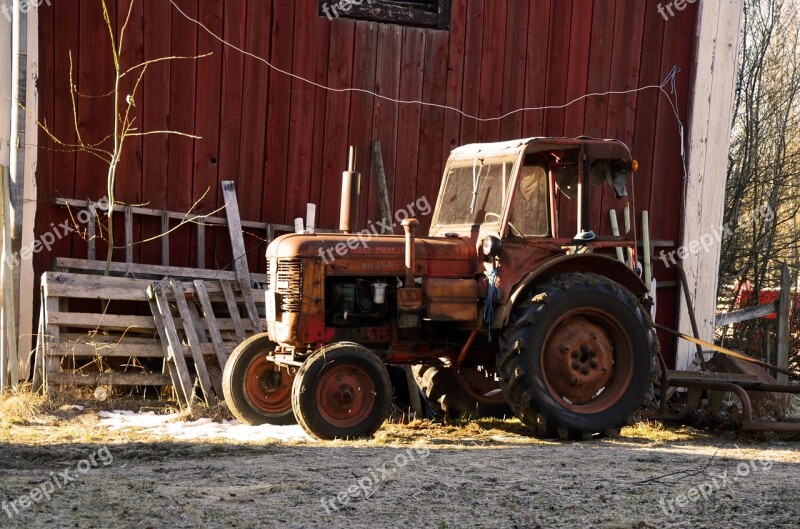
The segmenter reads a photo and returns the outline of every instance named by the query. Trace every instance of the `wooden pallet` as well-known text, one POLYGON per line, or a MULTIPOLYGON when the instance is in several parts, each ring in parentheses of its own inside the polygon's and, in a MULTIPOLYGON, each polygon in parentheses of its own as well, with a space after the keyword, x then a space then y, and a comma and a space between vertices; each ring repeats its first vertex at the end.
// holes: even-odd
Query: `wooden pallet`
MULTIPOLYGON (((215 358, 214 368, 221 373, 226 358, 241 341, 255 332, 250 317, 242 318, 246 303, 235 273, 159 266, 112 263, 111 276, 100 275, 106 262, 69 259, 57 259, 57 270, 42 275, 42 314, 37 352, 35 380, 45 384, 151 386, 170 386, 177 379, 177 397, 184 402, 191 402, 183 391, 190 392, 197 372, 194 361, 197 356, 215 358), (148 290, 155 280, 183 293, 179 308, 174 295, 166 302, 179 311, 171 322, 179 329, 183 329, 182 338, 169 344, 181 360, 188 361, 187 370, 196 374, 180 379, 170 369, 170 360, 161 341, 162 332, 154 318, 148 290), (199 339, 193 348, 185 336, 186 309, 199 339), (132 273, 136 278, 121 276, 132 273)), ((264 290, 250 288, 250 299, 263 299, 264 290)), ((251 273, 251 284, 264 283, 267 277, 251 273)), ((212 394, 221 397, 221 391, 212 394)))

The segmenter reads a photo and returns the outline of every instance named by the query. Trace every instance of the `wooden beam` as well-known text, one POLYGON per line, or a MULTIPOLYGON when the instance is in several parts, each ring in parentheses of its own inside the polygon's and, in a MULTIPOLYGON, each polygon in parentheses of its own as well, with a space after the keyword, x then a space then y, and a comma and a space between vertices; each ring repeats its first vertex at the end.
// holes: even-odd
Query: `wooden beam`
POLYGON ((72 385, 92 385, 141 386, 167 386, 172 384, 169 375, 152 373, 133 373, 129 372, 121 373, 116 372, 96 373, 74 373, 53 373, 49 375, 49 381, 51 384, 72 385))
MULTIPOLYGON (((148 302, 147 289, 153 279, 136 279, 113 276, 108 277, 64 272, 46 272, 42 277, 42 284, 45 288, 45 296, 64 298, 148 302)), ((215 302, 222 302, 226 301, 219 282, 210 282, 206 291, 210 301, 215 302)), ((188 294, 193 295, 195 291, 195 284, 191 282, 183 282, 182 287, 188 294)), ((263 298, 266 290, 252 289, 251 295, 263 298)), ((243 297, 239 295, 235 299, 243 301, 243 297)))
MULTIPOLYGON (((790 333, 789 329, 790 319, 792 277, 791 276, 788 264, 784 263, 782 268, 781 279, 781 290, 778 302, 777 341, 777 358, 776 365, 783 369, 789 369, 789 349, 790 333)), ((788 375, 779 372, 776 377, 779 384, 788 384, 788 375)))
POLYGON ((238 282, 244 298, 245 307, 253 327, 256 333, 263 333, 263 327, 253 300, 251 292, 251 279, 247 259, 247 253, 244 242, 242 228, 234 182, 230 181, 222 181, 223 194, 226 206, 225 210, 228 220, 228 225, 233 253, 233 258, 238 282))
POLYGON ((162 266, 167 267, 169 266, 170 258, 169 229, 169 216, 166 212, 162 212, 161 219, 161 235, 160 239, 161 243, 161 256, 162 266))
POLYGON ((170 307, 163 290, 151 287, 147 290, 151 303, 152 317, 157 324, 162 341, 167 347, 167 363, 174 363, 174 373, 171 377, 174 385, 184 395, 184 401, 190 409, 196 397, 194 393, 194 385, 189 373, 184 357, 180 353, 183 349, 181 342, 177 333, 176 322, 173 320, 170 307), (175 378, 179 379, 176 384, 175 378))
POLYGON ((7 375, 6 386, 16 387, 18 376, 17 323, 17 308, 14 276, 13 269, 10 265, 14 258, 12 244, 12 236, 11 206, 10 177, 8 168, 2 167, 0 171, 0 189, 3 201, 3 245, 2 254, 6 256, 6 261, 0 263, 0 280, 2 291, 1 323, 2 333, 0 347, 4 353, 5 371, 7 375))
POLYGON ((133 263, 133 223, 131 207, 132 206, 126 205, 124 212, 124 222, 125 244, 125 262, 129 265, 133 263))
POLYGON ((774 314, 778 309, 778 305, 775 301, 767 304, 737 310, 726 313, 717 314, 715 320, 715 326, 719 327, 750 320, 774 314))
POLYGON ((91 205, 87 208, 90 214, 90 217, 87 223, 87 260, 96 260, 96 235, 97 213, 97 208, 93 205, 91 205))
POLYGON ((237 337, 240 341, 244 341, 246 338, 244 324, 241 319, 238 306, 230 281, 222 280, 220 282, 228 307, 231 318, 237 337))
POLYGON ((220 334, 216 316, 215 316, 206 287, 206 285, 203 281, 197 280, 194 282, 197 299, 201 306, 202 310, 207 322, 208 330, 218 361, 220 368, 224 369, 229 355, 232 351, 226 350, 222 338, 220 334))
MULTIPOLYGON (((698 7, 699 21, 697 25, 694 63, 690 69, 693 75, 690 90, 689 121, 687 125, 688 161, 688 174, 685 181, 681 244, 686 245, 717 229, 723 222, 724 197, 731 124, 733 94, 739 44, 740 21, 743 10, 743 0, 721 0, 717 2, 701 2, 698 7)), ((713 341, 719 267, 720 244, 715 238, 709 250, 696 254, 689 253, 682 262, 692 289, 690 295, 695 304, 700 336, 707 341, 713 341)), ((677 349, 676 369, 688 369, 696 353, 690 343, 679 343, 677 349)), ((690 322, 686 304, 680 300, 678 328, 689 328, 690 322)))
MULTIPOLYGON (((62 326, 91 329, 97 329, 136 332, 153 332, 157 330, 151 316, 118 315, 91 313, 80 313, 60 311, 48 312, 48 323, 57 326, 62 326)), ((235 330, 234 320, 228 319, 218 319, 219 330, 228 331, 235 330)), ((240 319, 237 324, 241 326, 241 331, 251 331, 252 329, 249 321, 244 321, 240 319)), ((182 324, 181 318, 175 318, 176 325, 182 324)), ((48 298, 57 301, 57 298, 48 298)))
POLYGON ((205 260, 206 242, 205 225, 203 222, 199 222, 196 224, 197 248, 197 255, 196 264, 197 268, 203 269, 206 267, 205 260))
MULTIPOLYGON (((137 264, 129 266, 124 263, 112 262, 110 268, 110 273, 124 275, 129 272, 139 276, 150 276, 154 279, 160 279, 164 276, 179 279, 205 279, 209 280, 224 279, 233 280, 237 279, 236 272, 205 269, 137 264)), ((65 258, 56 258, 56 269, 63 271, 92 271, 102 273, 105 269, 105 261, 90 261, 81 259, 65 258)), ((262 283, 267 283, 267 275, 254 273, 250 275, 253 282, 262 283)))
MULTIPOLYGON (((104 357, 127 358, 133 357, 140 358, 165 358, 165 353, 160 343, 151 340, 149 344, 127 343, 130 338, 124 338, 117 343, 91 342, 70 342, 63 339, 46 354, 54 356, 91 357, 99 356, 104 357)), ((214 345, 210 343, 200 344, 200 349, 203 355, 216 355, 217 351, 214 345)), ((229 355, 239 343, 233 342, 221 342, 220 347, 224 354, 229 355)), ((183 346, 181 352, 184 357, 191 357, 192 353, 189 348, 183 346)))
MULTIPOLYGON (((9 363, 9 338, 7 322, 8 315, 6 311, 9 306, 6 301, 7 293, 13 286, 10 280, 11 276, 9 268, 4 261, 0 261, 0 399, 3 392, 9 385, 8 367, 9 363)), ((4 184, 2 182, 0 192, 3 196, 3 200, 0 206, 0 237, 2 241, 2 249, 0 256, 10 255, 10 227, 7 221, 8 213, 8 204, 5 199, 4 184)), ((4 183, 7 178, 7 167, 3 165, 0 169, 0 177, 4 183)))
MULTIPOLYGON (((375 169, 374 173, 378 199, 382 218, 384 225, 392 225, 391 202, 388 191, 386 176, 382 153, 381 145, 380 141, 374 141, 371 146, 373 163, 375 169)), ((391 230, 382 227, 382 233, 392 233, 391 230)))
POLYGON ((170 281, 170 286, 180 315, 183 320, 182 327, 186 336, 192 356, 196 373, 207 404, 212 406, 217 404, 217 398, 208 373, 199 336, 198 336, 194 318, 189 308, 180 282, 176 281, 170 281))

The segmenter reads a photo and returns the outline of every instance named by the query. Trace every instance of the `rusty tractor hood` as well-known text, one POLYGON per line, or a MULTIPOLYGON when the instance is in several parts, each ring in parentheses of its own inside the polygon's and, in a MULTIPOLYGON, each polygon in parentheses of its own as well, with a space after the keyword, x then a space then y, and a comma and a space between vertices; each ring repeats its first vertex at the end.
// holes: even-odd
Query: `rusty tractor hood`
MULTIPOLYGON (((369 236, 358 234, 287 234, 277 238, 268 246, 266 254, 268 259, 311 258, 321 261, 325 266, 329 275, 370 275, 399 276, 404 273, 405 247, 405 237, 395 235, 377 235, 369 236)), ((463 278, 472 276, 478 262, 476 249, 468 239, 449 237, 416 237, 416 276, 426 276, 463 278)))

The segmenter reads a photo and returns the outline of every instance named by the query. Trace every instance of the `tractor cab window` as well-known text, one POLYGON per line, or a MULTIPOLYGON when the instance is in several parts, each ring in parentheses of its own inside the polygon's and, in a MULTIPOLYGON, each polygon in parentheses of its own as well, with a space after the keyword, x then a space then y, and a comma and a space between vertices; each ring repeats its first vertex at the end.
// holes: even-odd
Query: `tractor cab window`
POLYGON ((486 163, 481 159, 475 159, 472 163, 450 167, 446 176, 439 210, 434 223, 441 226, 460 225, 499 225, 509 191, 509 183, 514 167, 513 161, 486 163))
POLYGON ((548 202, 548 169, 544 164, 522 166, 519 174, 517 187, 512 204, 509 217, 510 234, 517 235, 544 237, 549 235, 548 202))

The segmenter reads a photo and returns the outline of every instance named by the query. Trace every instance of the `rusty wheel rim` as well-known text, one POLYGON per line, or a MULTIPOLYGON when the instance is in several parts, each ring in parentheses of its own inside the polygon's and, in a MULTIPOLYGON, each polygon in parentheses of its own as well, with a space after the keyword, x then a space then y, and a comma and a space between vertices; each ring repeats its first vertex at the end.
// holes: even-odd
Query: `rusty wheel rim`
POLYGON ((462 368, 456 368, 456 379, 458 383, 467 394, 478 401, 488 404, 505 404, 505 398, 500 391, 500 386, 499 382, 495 380, 493 375, 488 371, 475 368, 462 368), (492 394, 487 396, 488 392, 492 394))
POLYGON ((332 368, 322 376, 317 387, 316 398, 319 412, 328 423, 338 428, 348 428, 356 426, 365 420, 372 412, 376 405, 376 390, 374 382, 367 372, 358 366, 347 365, 332 368))
POLYGON ((541 367, 544 384, 552 397, 565 408, 579 413, 590 414, 604 411, 619 401, 625 393, 633 377, 634 367, 633 346, 627 333, 616 319, 601 311, 589 308, 580 308, 565 313, 551 325, 542 346, 541 367))
POLYGON ((286 368, 280 368, 276 371, 276 365, 267 359, 265 355, 259 355, 249 364, 245 377, 245 394, 250 404, 260 411, 272 415, 280 415, 291 409, 291 392, 293 377, 286 368))

